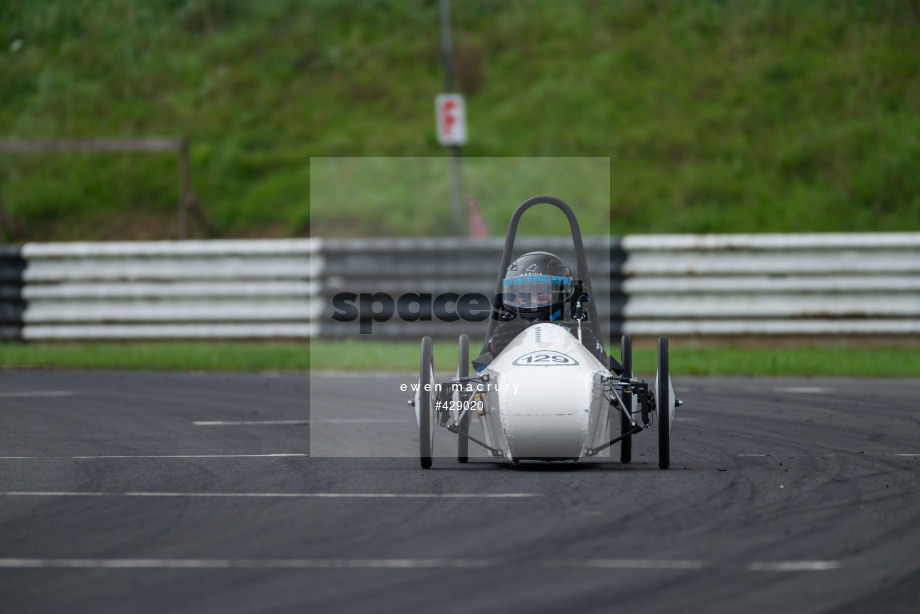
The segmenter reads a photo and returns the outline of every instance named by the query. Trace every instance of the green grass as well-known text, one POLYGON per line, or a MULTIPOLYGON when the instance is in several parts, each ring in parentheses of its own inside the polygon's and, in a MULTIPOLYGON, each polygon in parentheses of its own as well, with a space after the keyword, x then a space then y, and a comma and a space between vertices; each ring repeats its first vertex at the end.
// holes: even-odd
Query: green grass
MULTIPOLYGON (((920 352, 915 348, 903 348, 861 347, 857 345, 847 347, 741 348, 737 347, 677 348, 672 346, 669 351, 669 365, 672 375, 703 375, 802 376, 851 377, 920 377, 920 352)), ((652 350, 639 350, 634 357, 638 373, 655 373, 656 353, 652 350)))
MULTIPOLYGON (((417 371, 419 365, 419 345, 414 342, 364 342, 350 340, 338 342, 325 342, 276 344, 238 343, 138 343, 113 344, 95 343, 43 344, 0 343, 0 368, 38 368, 227 371, 259 372, 270 371, 345 370, 417 371)), ((676 375, 705 375, 901 377, 920 377, 920 353, 914 348, 848 347, 804 347, 782 348, 745 347, 696 347, 672 339, 669 357, 671 374, 676 375)), ((456 343, 436 341, 434 349, 435 366, 438 371, 448 372, 456 370, 457 352, 456 343)), ((634 351, 634 369, 637 374, 651 376, 656 371, 656 350, 638 346, 634 351)))
MULTIPOLYGON (((471 157, 576 156, 610 158, 609 202, 588 206, 606 208, 610 232, 725 232, 899 230, 920 228, 920 12, 917 0, 778 0, 774 1, 548 0, 454 0, 452 13, 459 88, 467 95, 471 157)), ((315 235, 423 235, 448 224, 440 177, 421 183, 399 175, 387 180, 387 198, 360 202, 357 212, 311 199, 311 158, 338 156, 444 156, 433 132, 433 96, 442 90, 437 2, 426 0, 8 0, 0 5, 0 138, 190 135, 194 186, 210 215, 210 237, 296 236, 315 235)), ((176 159, 169 154, 1 155, 0 180, 4 205, 22 227, 21 240, 164 238, 175 235, 176 159)), ((525 170, 513 176, 470 180, 468 193, 479 200, 494 232, 505 225, 513 207, 543 186, 525 170)), ((577 205, 585 201, 578 189, 560 182, 556 195, 577 205)))
POLYGON ((0 342, 0 367, 138 370, 240 371, 309 370, 310 356, 307 344, 184 343, 16 343, 0 342))

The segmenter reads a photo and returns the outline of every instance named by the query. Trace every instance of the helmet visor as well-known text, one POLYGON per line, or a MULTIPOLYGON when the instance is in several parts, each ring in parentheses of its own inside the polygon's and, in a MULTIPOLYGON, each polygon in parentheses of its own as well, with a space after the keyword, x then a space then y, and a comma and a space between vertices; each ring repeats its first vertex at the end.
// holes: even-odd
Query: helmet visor
POLYGON ((524 275, 503 279, 503 300, 506 306, 521 309, 533 309, 550 306, 561 302, 571 296, 573 289, 571 278, 542 275, 524 275))

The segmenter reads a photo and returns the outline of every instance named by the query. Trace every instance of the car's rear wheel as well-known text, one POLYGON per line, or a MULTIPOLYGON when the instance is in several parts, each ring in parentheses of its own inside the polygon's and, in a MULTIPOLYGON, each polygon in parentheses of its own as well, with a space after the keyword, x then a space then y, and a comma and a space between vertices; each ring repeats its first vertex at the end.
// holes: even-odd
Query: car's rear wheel
MULTIPOLYGON (((621 434, 624 436, 620 443, 620 455, 622 464, 631 462, 632 454, 632 435, 627 435, 633 428, 625 414, 621 410, 620 414, 621 434)), ((628 377, 632 378, 632 364, 631 339, 629 335, 623 335, 621 341, 621 364, 624 370, 622 375, 628 377)), ((631 412, 632 406, 632 396, 630 392, 623 391, 622 400, 627 411, 631 412)))
POLYGON ((426 469, 432 467, 432 456, 434 428, 435 421, 433 395, 433 360, 432 339, 427 336, 422 339, 421 346, 420 373, 417 403, 419 430, 419 452, 421 468, 426 469))
POLYGON ((668 339, 660 336, 658 343, 658 372, 656 380, 656 410, 658 421, 659 449, 659 468, 668 469, 670 465, 670 455, 669 442, 671 406, 674 401, 670 396, 669 391, 668 339))
MULTIPOLYGON (((469 432, 471 416, 469 410, 463 411, 464 407, 460 407, 461 416, 459 428, 462 434, 458 436, 458 461, 461 463, 467 463, 469 456, 469 441, 466 436, 469 432)), ((459 339, 458 377, 464 378, 469 376, 469 344, 468 335, 462 334, 459 339)))

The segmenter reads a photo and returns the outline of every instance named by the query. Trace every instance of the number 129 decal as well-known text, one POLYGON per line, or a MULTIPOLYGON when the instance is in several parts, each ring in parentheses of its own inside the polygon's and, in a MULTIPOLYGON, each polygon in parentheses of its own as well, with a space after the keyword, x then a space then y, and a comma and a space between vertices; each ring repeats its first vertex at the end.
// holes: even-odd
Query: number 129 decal
POLYGON ((543 350, 529 353, 519 357, 513 363, 513 365, 520 366, 572 366, 580 364, 573 358, 560 352, 543 350))

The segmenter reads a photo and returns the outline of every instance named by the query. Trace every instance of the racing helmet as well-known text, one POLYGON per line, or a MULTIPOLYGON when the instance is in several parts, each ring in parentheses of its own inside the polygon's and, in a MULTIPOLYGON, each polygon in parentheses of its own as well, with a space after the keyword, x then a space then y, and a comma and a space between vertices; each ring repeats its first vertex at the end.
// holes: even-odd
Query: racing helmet
POLYGON ((569 268, 561 258, 549 252, 535 251, 523 255, 511 263, 507 269, 502 284, 502 303, 505 310, 526 320, 536 320, 551 321, 563 318, 565 301, 574 295, 574 281, 569 268))

